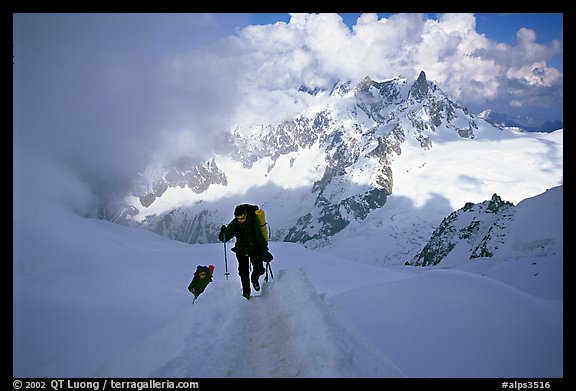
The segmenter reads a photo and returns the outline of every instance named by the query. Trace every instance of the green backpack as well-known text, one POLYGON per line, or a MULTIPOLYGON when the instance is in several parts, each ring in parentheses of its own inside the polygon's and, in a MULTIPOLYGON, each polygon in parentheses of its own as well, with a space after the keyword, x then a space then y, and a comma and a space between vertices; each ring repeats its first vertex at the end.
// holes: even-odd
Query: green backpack
POLYGON ((214 268, 213 264, 208 266, 198 266, 194 274, 193 278, 188 287, 189 292, 191 292, 194 296, 196 298, 202 293, 210 282, 212 282, 212 277, 214 268))

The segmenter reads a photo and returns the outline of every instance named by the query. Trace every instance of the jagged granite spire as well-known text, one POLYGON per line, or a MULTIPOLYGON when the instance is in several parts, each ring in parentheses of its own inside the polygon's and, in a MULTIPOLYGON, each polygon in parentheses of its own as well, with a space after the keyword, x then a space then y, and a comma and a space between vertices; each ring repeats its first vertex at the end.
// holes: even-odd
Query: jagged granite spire
POLYGON ((427 96, 428 92, 428 85, 425 73, 424 71, 421 71, 418 78, 411 88, 409 94, 409 98, 412 98, 418 102, 422 101, 423 98, 427 96))

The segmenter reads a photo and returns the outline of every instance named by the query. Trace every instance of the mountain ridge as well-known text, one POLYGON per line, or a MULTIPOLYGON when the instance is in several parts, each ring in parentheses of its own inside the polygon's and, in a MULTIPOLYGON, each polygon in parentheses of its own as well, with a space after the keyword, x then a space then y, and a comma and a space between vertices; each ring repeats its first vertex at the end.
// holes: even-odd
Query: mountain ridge
POLYGON ((428 80, 423 70, 416 81, 410 85, 402 76, 379 82, 366 77, 354 86, 351 81, 337 82, 330 92, 300 88, 301 94, 314 95, 315 103, 292 119, 276 124, 265 124, 246 131, 238 127, 231 131, 225 148, 231 152, 227 155, 216 155, 208 162, 195 162, 192 158, 176 160, 181 163, 166 167, 161 175, 147 180, 142 177, 139 185, 116 210, 107 209, 105 214, 110 220, 123 224, 140 226, 175 240, 191 243, 215 242, 218 228, 227 218, 236 199, 243 194, 253 194, 255 189, 266 187, 271 194, 260 194, 250 203, 258 203, 274 215, 279 208, 286 209, 291 220, 277 221, 275 240, 317 244, 325 243, 348 226, 353 221, 362 222, 373 212, 384 207, 394 190, 393 162, 407 148, 416 148, 426 151, 433 148, 436 141, 440 143, 474 139, 489 134, 491 138, 510 137, 511 131, 499 128, 472 114, 428 80), (172 205, 166 201, 163 210, 160 205, 179 191, 187 191, 186 200, 172 205), (294 191, 298 198, 298 205, 280 201, 285 190, 294 191))

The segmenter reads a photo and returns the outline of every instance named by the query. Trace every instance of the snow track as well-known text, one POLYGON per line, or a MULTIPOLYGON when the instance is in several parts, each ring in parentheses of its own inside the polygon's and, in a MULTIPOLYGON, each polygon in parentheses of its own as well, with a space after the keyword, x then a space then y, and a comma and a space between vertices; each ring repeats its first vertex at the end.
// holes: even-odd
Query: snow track
POLYGON ((280 270, 276 278, 262 284, 261 296, 246 300, 240 294, 240 287, 237 281, 213 282, 192 306, 183 310, 174 322, 146 338, 142 343, 105 368, 99 370, 96 376, 217 378, 316 377, 403 377, 400 371, 383 355, 369 346, 354 330, 342 323, 308 281, 304 272, 300 270, 280 270), (214 318, 220 319, 215 329, 214 322, 202 322, 214 318))

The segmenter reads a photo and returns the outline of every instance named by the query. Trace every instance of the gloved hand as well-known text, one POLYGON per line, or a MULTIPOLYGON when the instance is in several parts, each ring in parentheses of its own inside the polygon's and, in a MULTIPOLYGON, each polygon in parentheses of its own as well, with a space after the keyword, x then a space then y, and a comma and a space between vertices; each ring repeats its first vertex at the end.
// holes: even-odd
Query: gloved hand
POLYGON ((273 260, 274 259, 273 255, 269 252, 267 252, 264 256, 264 262, 268 263, 269 262, 273 260))
POLYGON ((225 236, 226 226, 224 225, 222 225, 219 233, 218 237, 220 241, 224 241, 225 236))

